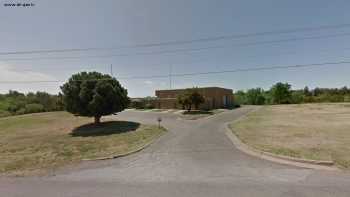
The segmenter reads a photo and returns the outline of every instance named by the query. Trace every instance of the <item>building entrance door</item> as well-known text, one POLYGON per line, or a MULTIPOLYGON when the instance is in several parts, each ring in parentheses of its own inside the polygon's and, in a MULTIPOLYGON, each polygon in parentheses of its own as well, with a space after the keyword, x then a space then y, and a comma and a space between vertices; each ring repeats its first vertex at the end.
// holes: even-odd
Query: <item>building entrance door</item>
POLYGON ((223 103, 224 107, 227 107, 227 96, 225 96, 227 95, 223 96, 223 103))

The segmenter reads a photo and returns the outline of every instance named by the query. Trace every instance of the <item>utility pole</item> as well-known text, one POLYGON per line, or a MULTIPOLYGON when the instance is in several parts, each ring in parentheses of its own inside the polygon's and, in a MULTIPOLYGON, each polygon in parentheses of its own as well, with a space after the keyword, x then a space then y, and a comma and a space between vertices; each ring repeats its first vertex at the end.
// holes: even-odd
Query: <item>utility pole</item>
POLYGON ((169 86, 171 90, 172 88, 172 65, 170 65, 169 68, 169 86))
POLYGON ((113 67, 111 63, 110 68, 110 73, 113 78, 113 67))

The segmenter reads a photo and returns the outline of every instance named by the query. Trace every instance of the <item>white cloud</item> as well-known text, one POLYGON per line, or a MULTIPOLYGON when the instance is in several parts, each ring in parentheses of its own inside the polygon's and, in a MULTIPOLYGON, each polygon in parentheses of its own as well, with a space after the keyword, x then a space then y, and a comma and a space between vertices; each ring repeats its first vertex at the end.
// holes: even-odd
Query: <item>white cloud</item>
MULTIPOLYGON (((19 69, 15 70, 13 65, 2 63, 0 61, 0 82, 3 81, 12 81, 16 82, 27 81, 48 81, 57 80, 54 76, 43 73, 36 71, 22 71, 19 69)), ((16 90, 23 92, 36 91, 42 91, 57 92, 58 87, 53 87, 53 85, 57 86, 57 84, 50 84, 50 88, 47 84, 31 83, 0 83, 0 91, 2 92, 6 92, 11 89, 16 90)), ((20 66, 16 66, 17 68, 20 66)))
POLYGON ((144 81, 144 84, 149 85, 150 85, 150 86, 154 84, 153 81, 146 80, 148 81, 144 81))
POLYGON ((0 63, 0 81, 39 81, 48 80, 55 80, 55 78, 53 76, 38 72, 32 71, 26 71, 14 70, 12 65, 0 63))
POLYGON ((160 82, 160 86, 163 87, 169 86, 168 85, 168 83, 164 82, 160 82))

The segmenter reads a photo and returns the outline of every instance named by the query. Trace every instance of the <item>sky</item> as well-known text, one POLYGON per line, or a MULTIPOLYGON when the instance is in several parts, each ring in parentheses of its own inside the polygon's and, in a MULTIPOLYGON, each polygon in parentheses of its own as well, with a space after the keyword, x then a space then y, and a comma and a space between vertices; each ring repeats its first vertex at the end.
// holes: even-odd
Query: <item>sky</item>
MULTIPOLYGON (((350 24, 350 1, 333 0, 295 0, 291 1, 271 0, 112 0, 54 0, 0 0, 0 92, 4 93, 11 89, 23 92, 44 91, 55 94, 60 91, 60 87, 72 74, 83 71, 96 71, 110 74, 110 64, 113 68, 113 74, 128 91, 130 97, 154 96, 155 89, 170 89, 170 78, 129 78, 127 77, 163 75, 176 74, 229 70, 271 66, 283 66, 329 62, 350 61, 350 25, 339 28, 245 37, 213 41, 150 47, 122 47, 147 44, 199 39, 203 38, 288 30, 293 29, 345 24, 350 24), (1 53, 40 50, 73 49, 79 48, 111 48, 107 50, 99 50, 72 52, 5 55, 1 53), (34 3, 32 7, 7 7, 4 3, 34 3), (61 81, 59 82, 31 82, 29 81, 61 81), (307 37, 320 37, 317 39, 304 39, 307 37), (187 49, 208 48, 204 50, 191 50, 187 49), (70 59, 57 57, 77 57, 70 59), (290 40, 281 42, 278 40, 290 40)), ((260 87, 267 89, 277 82, 289 82, 294 89, 306 87, 335 87, 350 86, 350 64, 302 68, 269 70, 179 77, 172 77, 171 88, 176 88, 216 86, 238 90, 260 87)))

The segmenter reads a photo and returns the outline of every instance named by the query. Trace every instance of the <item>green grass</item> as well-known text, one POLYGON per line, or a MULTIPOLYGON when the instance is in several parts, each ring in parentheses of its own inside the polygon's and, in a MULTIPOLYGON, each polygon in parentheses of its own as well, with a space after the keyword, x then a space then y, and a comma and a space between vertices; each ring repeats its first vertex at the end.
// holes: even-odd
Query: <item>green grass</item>
POLYGON ((215 109, 213 110, 199 110, 185 111, 180 115, 181 117, 182 118, 186 120, 195 120, 203 118, 220 113, 224 111, 225 110, 215 109))
POLYGON ((239 121, 230 125, 234 133, 245 143, 255 148, 265 151, 277 154, 294 157, 317 160, 333 160, 340 168, 350 168, 350 109, 347 104, 342 103, 336 104, 331 104, 323 103, 321 104, 280 105, 270 106, 264 106, 259 110, 251 114, 239 121))
POLYGON ((155 112, 163 112, 169 110, 167 109, 146 109, 142 108, 140 109, 136 109, 134 110, 140 111, 155 112))
POLYGON ((166 109, 153 109, 150 111, 155 112, 163 112, 168 110, 166 109))
POLYGON ((211 115, 215 114, 211 111, 196 110, 192 111, 184 111, 183 114, 186 115, 199 115, 203 114, 207 115, 211 115))
POLYGON ((152 111, 152 109, 148 109, 140 108, 141 109, 136 109, 134 110, 141 111, 152 111))
POLYGON ((0 119, 0 174, 21 175, 44 173, 48 170, 56 168, 64 165, 77 163, 83 159, 89 159, 126 153, 137 149, 157 138, 166 131, 165 129, 150 125, 143 125, 135 122, 117 121, 106 121, 97 126, 90 124, 93 119, 89 118, 75 117, 65 112, 51 112, 47 113, 43 113, 9 117, 0 119))

